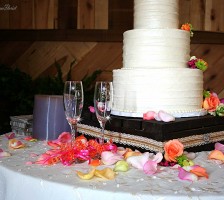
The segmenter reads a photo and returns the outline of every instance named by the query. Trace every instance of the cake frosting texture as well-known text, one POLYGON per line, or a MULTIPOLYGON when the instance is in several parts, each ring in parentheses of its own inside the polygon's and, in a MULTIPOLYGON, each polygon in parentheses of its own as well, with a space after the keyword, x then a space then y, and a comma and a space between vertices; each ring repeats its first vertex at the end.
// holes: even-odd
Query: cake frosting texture
POLYGON ((142 117, 144 112, 151 111, 156 111, 163 110, 174 115, 187 117, 192 116, 203 115, 202 105, 203 95, 203 72, 197 69, 192 69, 188 68, 187 63, 190 58, 190 32, 179 29, 179 12, 179 0, 134 0, 134 29, 124 32, 123 37, 123 67, 113 71, 114 99, 114 104, 112 114, 126 116, 142 117))

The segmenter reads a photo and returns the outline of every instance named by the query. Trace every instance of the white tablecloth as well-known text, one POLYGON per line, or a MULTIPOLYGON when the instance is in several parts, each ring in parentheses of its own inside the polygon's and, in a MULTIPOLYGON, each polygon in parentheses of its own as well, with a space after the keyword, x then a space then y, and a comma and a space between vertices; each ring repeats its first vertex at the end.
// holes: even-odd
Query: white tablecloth
POLYGON ((142 171, 132 168, 127 172, 119 173, 113 181, 107 181, 97 178, 88 181, 79 179, 76 174, 76 170, 88 171, 90 167, 85 163, 73 165, 68 167, 61 164, 57 164, 52 166, 32 165, 27 165, 26 162, 38 159, 31 157, 32 153, 36 153, 40 154, 46 151, 48 147, 45 142, 40 141, 36 142, 26 142, 27 147, 23 149, 13 150, 8 150, 7 145, 8 141, 4 136, 0 136, 0 148, 11 153, 11 157, 0 158, 0 200, 76 200, 102 200, 152 200, 164 200, 187 199, 191 200, 214 199, 224 199, 224 166, 213 161, 207 159, 208 152, 199 152, 194 162, 206 168, 209 175, 209 179, 203 178, 196 182, 183 181, 178 178, 178 171, 170 168, 162 168, 161 171, 152 176, 146 176, 142 171))

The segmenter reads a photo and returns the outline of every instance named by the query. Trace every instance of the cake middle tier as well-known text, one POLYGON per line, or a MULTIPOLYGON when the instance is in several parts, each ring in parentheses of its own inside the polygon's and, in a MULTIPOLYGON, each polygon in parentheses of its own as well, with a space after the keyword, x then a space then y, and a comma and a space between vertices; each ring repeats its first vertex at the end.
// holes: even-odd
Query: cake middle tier
POLYGON ((153 111, 158 112, 160 109, 172 114, 175 113, 179 113, 198 112, 202 108, 203 94, 203 75, 202 71, 197 69, 183 68, 174 68, 172 69, 121 69, 113 70, 114 101, 113 111, 118 112, 135 113, 141 117, 148 111, 153 111))
POLYGON ((188 31, 184 31, 179 29, 135 29, 124 32, 123 37, 123 68, 186 68, 188 62, 190 58, 190 35, 188 31))

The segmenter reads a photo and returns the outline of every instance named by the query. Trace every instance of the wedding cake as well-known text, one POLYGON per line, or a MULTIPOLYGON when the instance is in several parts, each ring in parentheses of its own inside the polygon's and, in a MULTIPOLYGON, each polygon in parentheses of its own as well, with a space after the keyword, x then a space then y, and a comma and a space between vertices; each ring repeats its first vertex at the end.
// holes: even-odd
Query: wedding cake
POLYGON ((203 93, 203 72, 198 69, 190 69, 187 64, 190 58, 190 32, 179 28, 179 0, 134 0, 134 29, 124 32, 123 37, 123 67, 120 69, 113 70, 114 102, 112 114, 122 116, 139 117, 143 117, 143 114, 149 111, 159 112, 161 110, 171 114, 176 117, 184 117, 205 115, 205 111, 202 109, 203 93))

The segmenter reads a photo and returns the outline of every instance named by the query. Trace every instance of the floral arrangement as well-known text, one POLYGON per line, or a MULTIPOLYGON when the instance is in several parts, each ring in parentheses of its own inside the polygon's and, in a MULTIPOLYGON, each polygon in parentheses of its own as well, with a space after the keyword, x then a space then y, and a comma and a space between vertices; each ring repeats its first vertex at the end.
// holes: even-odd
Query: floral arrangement
POLYGON ((194 56, 192 56, 188 62, 188 66, 193 69, 199 69, 203 71, 203 72, 207 70, 208 66, 207 61, 206 63, 203 59, 199 59, 194 56))
POLYGON ((190 32, 190 36, 193 37, 193 27, 190 23, 186 23, 181 26, 181 30, 185 30, 190 32))
POLYGON ((207 110, 209 114, 213 115, 214 116, 219 116, 223 117, 224 115, 224 99, 219 99, 218 95, 216 93, 208 91, 204 91, 203 96, 204 97, 203 104, 203 108, 207 110))

